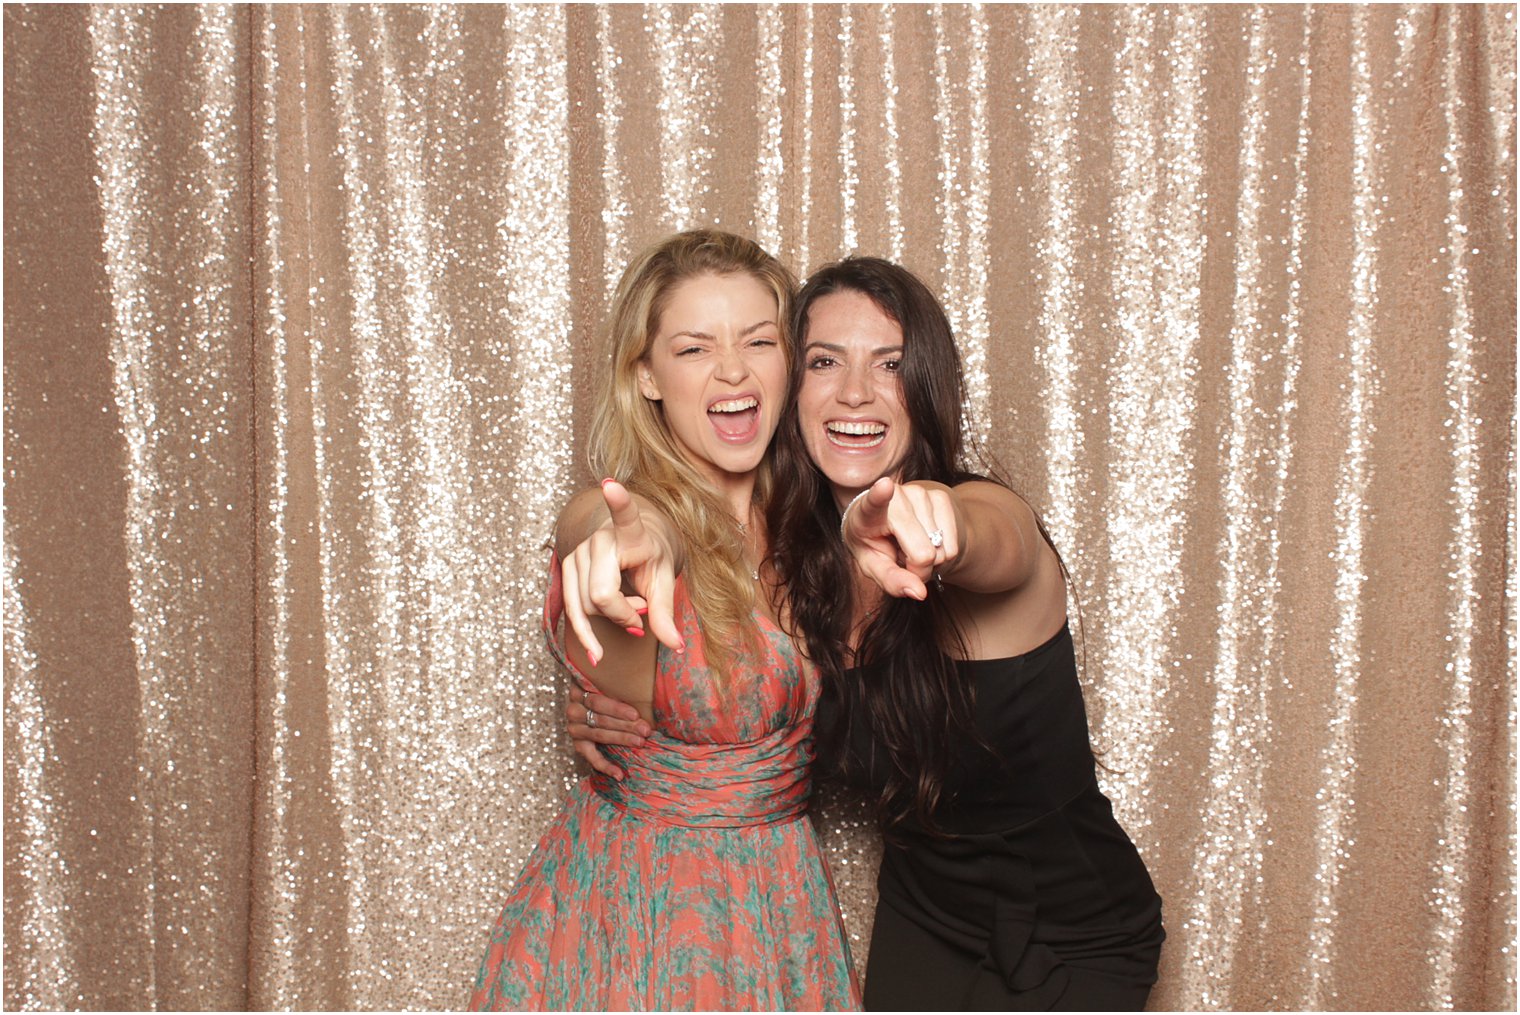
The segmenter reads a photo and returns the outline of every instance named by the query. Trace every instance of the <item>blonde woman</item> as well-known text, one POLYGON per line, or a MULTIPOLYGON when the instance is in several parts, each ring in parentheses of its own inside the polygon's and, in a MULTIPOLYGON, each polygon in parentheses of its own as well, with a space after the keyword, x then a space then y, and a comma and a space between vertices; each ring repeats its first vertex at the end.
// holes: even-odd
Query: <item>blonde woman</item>
POLYGON ((750 240, 714 230, 674 235, 638 256, 623 274, 612 312, 613 371, 592 432, 593 467, 610 479, 571 500, 556 525, 556 557, 545 616, 552 649, 586 688, 591 682, 633 705, 650 734, 646 747, 617 755, 624 779, 595 774, 579 786, 529 859, 492 933, 471 1000, 473 1009, 837 1009, 858 1007, 858 996, 833 889, 806 810, 818 679, 760 589, 768 547, 763 519, 771 489, 766 453, 786 405, 791 352, 787 331, 793 282, 787 270, 750 240))

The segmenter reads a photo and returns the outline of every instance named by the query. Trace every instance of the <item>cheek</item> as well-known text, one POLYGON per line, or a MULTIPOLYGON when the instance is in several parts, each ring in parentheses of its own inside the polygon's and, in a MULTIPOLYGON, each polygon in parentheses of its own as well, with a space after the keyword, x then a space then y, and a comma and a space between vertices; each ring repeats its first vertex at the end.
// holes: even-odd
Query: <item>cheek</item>
POLYGON ((798 394, 798 401, 799 411, 805 414, 812 411, 816 411, 818 405, 823 399, 823 382, 810 373, 805 375, 798 394))
POLYGON ((772 372, 768 370, 762 385, 770 391, 785 395, 789 386, 789 371, 784 362, 780 361, 772 372))

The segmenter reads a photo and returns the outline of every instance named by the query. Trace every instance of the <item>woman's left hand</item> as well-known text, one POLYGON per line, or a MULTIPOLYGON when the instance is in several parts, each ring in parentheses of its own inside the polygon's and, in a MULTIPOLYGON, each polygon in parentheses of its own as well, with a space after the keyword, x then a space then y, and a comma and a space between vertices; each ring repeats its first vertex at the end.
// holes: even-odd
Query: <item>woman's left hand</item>
POLYGON ((923 600, 927 594, 926 582, 959 558, 962 526, 949 488, 937 483, 917 482, 898 484, 889 478, 881 478, 847 509, 840 528, 847 549, 858 567, 888 595, 923 600))
POLYGON ((566 704, 565 715, 574 750, 596 770, 621 782, 627 773, 603 754, 597 745, 610 744, 636 748, 643 746, 653 730, 634 707, 614 698, 572 684, 566 704))

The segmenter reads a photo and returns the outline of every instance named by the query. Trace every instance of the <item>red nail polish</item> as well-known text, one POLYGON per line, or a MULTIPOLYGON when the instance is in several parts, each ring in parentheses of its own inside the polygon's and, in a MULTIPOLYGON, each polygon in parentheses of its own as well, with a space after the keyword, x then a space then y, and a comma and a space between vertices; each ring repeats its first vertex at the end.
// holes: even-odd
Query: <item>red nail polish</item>
POLYGON ((607 477, 602 480, 600 484, 601 488, 605 488, 607 484, 614 482, 614 479, 611 477, 607 477))
POLYGON ((641 638, 645 636, 645 631, 641 628, 632 626, 628 626, 624 630, 630 635, 641 638))

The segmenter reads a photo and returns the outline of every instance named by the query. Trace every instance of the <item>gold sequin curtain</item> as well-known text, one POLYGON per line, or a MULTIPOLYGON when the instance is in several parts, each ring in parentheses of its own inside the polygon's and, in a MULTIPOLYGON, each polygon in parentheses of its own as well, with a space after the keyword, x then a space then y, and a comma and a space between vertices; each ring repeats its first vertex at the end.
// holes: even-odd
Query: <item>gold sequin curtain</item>
MULTIPOLYGON (((963 344, 973 429, 1043 512, 1074 574, 1085 650, 1084 683, 1107 788, 1164 894, 1169 935, 1155 1008, 1509 1008, 1515 1007, 1515 8, 755 6, 29 8, 5 8, 4 1004, 9 1008, 430 1008, 461 1004, 503 893, 576 772, 560 728, 561 681, 536 635, 547 529, 561 501, 586 481, 583 444, 608 293, 625 259, 663 232, 708 223, 751 234, 800 271, 854 250, 903 260, 942 293, 963 344)), ((820 819, 858 954, 868 945, 876 844, 851 801, 827 798, 820 819)))

